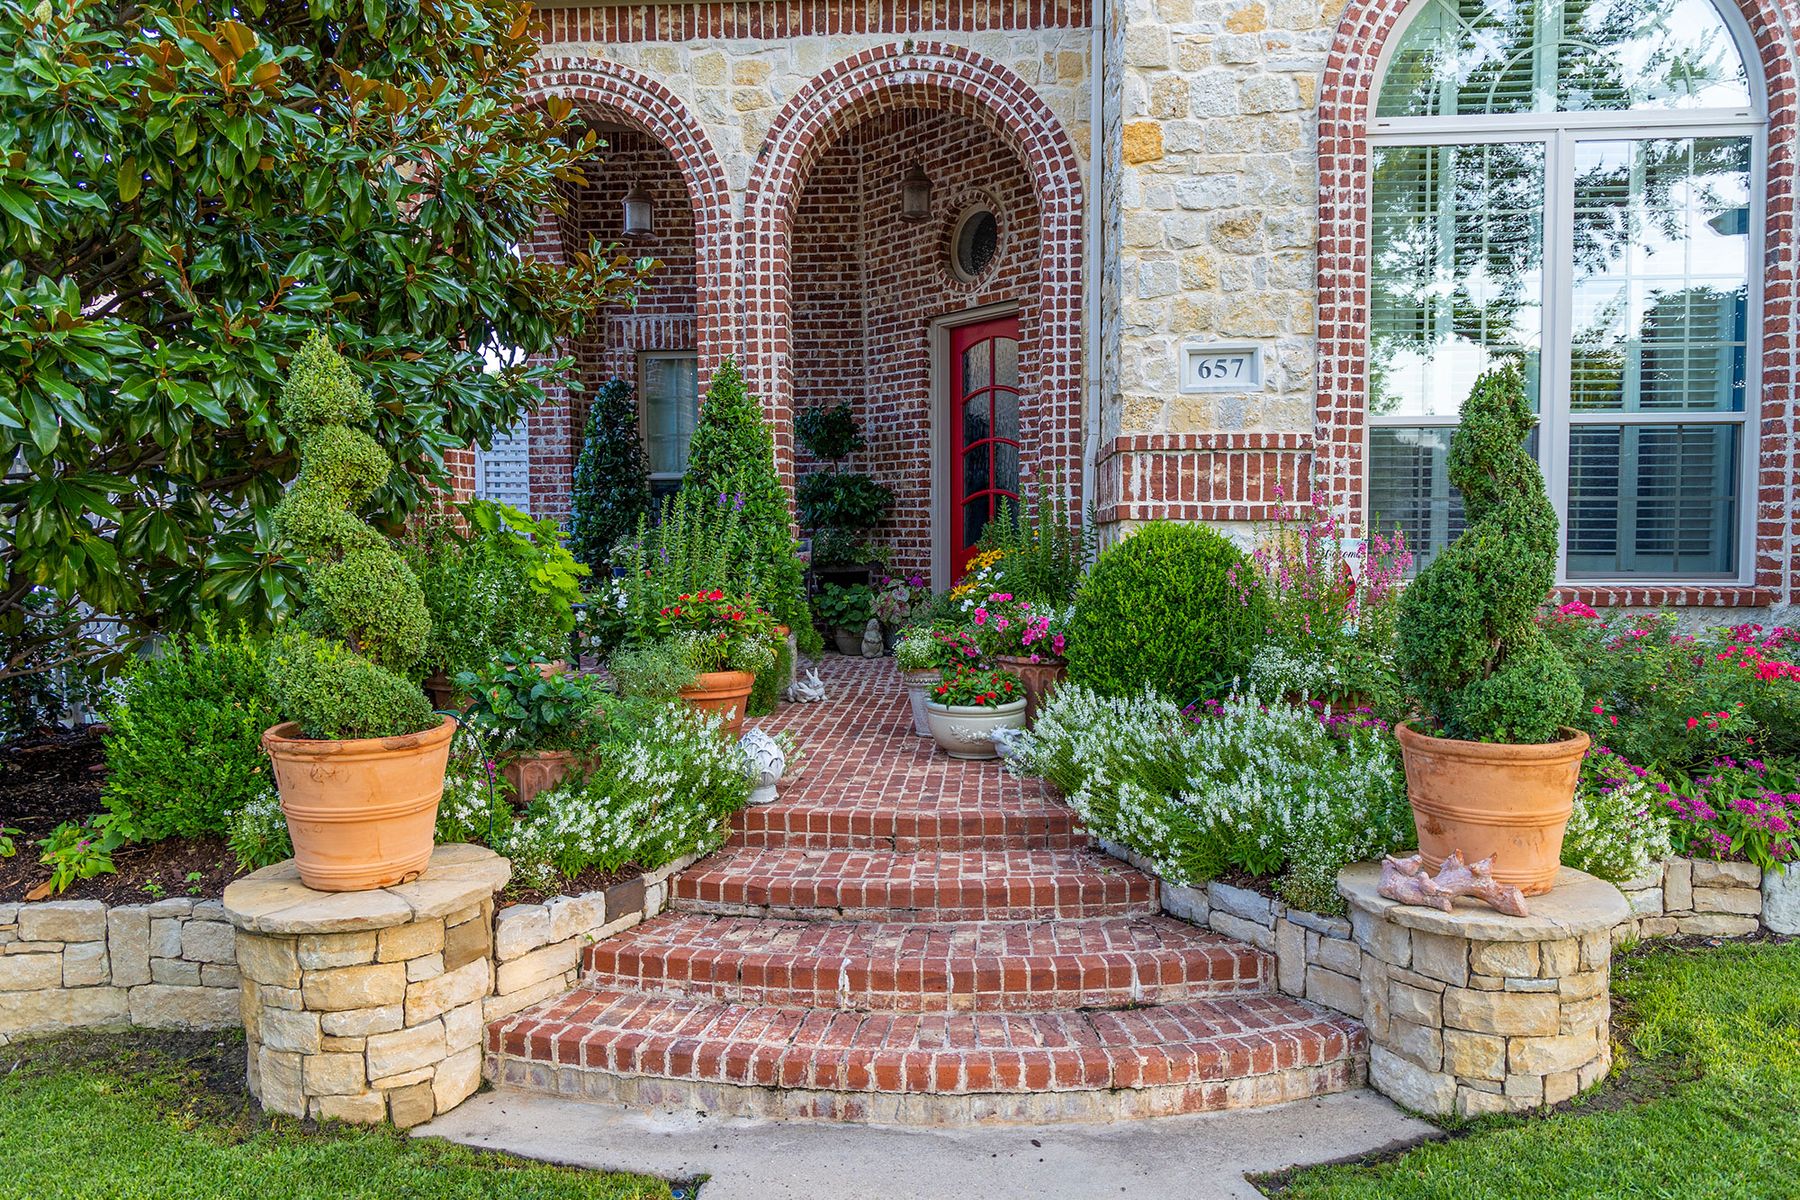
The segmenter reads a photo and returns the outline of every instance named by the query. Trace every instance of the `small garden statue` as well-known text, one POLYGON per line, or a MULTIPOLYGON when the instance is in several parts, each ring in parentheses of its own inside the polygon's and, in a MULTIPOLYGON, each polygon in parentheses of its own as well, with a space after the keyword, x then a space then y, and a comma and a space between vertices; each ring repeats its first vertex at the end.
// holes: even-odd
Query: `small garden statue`
POLYGON ((748 803, 759 805, 773 803, 777 797, 778 785, 786 771, 786 755, 777 740, 761 729, 750 729, 739 740, 739 749, 745 760, 751 778, 752 788, 748 803))
POLYGON ((885 652, 885 646, 879 619, 871 618, 865 626, 861 644, 861 653, 863 658, 874 659, 882 657, 885 652))
POLYGON ((803 703, 824 701, 827 697, 825 687, 816 669, 809 669, 785 690, 785 698, 790 702, 803 703))
POLYGON ((1523 895, 1517 887, 1499 884, 1492 876, 1492 857, 1471 864, 1465 863, 1461 851, 1449 855, 1435 879, 1426 871, 1422 857, 1416 854, 1404 859, 1385 857, 1377 890, 1379 895, 1403 904, 1433 907, 1446 912, 1451 911, 1455 897, 1465 895, 1482 901, 1498 912, 1519 917, 1529 916, 1529 910, 1523 895))

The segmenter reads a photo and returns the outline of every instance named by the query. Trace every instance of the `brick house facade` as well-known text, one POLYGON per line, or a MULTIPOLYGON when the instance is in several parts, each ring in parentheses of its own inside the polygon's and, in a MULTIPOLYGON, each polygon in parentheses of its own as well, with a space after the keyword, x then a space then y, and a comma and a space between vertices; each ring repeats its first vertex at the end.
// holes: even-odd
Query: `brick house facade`
MULTIPOLYGON (((1017 442, 1017 478, 1066 479, 1108 533, 1158 516, 1217 523, 1238 534, 1314 488, 1353 525, 1402 523, 1426 547, 1453 532, 1458 511, 1443 479, 1442 442, 1473 373, 1509 355, 1525 363, 1544 419, 1537 449, 1566 522, 1565 593, 1601 603, 1785 609, 1800 583, 1794 371, 1796 0, 1586 0, 1561 6, 1433 0, 955 0, 924 6, 885 0, 769 0, 753 3, 612 3, 546 8, 534 93, 567 97, 609 144, 566 220, 548 220, 530 251, 552 257, 597 237, 668 264, 636 309, 618 311, 576 355, 583 380, 644 379, 646 354, 689 355, 694 390, 725 355, 736 355, 767 407, 787 478, 812 470, 791 437, 796 408, 849 399, 871 440, 856 464, 894 487, 893 564, 947 582, 967 532, 958 503, 1014 468, 991 456, 959 476, 950 458, 974 432, 1017 442), (964 428, 952 415, 980 381, 952 350, 991 326, 1015 377, 1016 400, 964 428), (978 212, 992 213, 980 270, 960 270, 955 235, 978 212), (654 233, 623 238, 625 191, 650 198, 654 233), (903 214, 905 183, 922 171, 931 188, 928 213, 903 214)), ((562 517, 583 413, 562 393, 529 418, 529 506, 562 517)))

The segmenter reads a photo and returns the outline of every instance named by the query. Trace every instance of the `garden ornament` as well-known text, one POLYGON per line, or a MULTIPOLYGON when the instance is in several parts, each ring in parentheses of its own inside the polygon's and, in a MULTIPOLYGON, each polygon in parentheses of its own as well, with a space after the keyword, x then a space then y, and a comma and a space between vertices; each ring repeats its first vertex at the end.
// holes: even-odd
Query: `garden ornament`
POLYGON ((827 698, 825 687, 816 669, 809 669, 785 690, 785 698, 790 702, 802 703, 823 701, 827 698))
POLYGON ((872 617, 866 625, 862 640, 861 653, 864 658, 875 659, 882 657, 885 651, 880 622, 872 617))
POLYGON ((1529 910, 1520 888, 1498 883, 1492 876, 1493 857, 1468 864, 1459 849, 1445 859, 1437 876, 1433 878, 1425 869, 1420 854, 1403 859, 1384 857, 1377 894, 1400 903, 1433 907, 1446 912, 1451 911, 1455 896, 1468 896, 1480 900, 1499 912, 1520 917, 1529 916, 1529 910))
POLYGON ((1027 732, 1024 728, 1003 728, 994 729, 989 735, 1000 758, 1006 760, 1011 758, 1027 732))
POLYGON ((785 772, 786 764, 785 754, 774 738, 761 729, 751 729, 742 736, 739 742, 739 749, 745 759, 751 776, 752 786, 749 803, 759 805, 773 803, 777 797, 777 786, 785 772))

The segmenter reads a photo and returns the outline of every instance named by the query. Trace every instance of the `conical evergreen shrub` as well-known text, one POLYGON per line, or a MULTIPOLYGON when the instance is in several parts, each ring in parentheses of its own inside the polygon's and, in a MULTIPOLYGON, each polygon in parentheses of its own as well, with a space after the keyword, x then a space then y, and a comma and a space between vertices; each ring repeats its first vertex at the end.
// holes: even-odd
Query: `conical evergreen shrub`
POLYGON ((683 490, 696 490, 739 508, 754 561, 750 566, 761 592, 760 598, 778 621, 791 627, 804 639, 816 639, 804 593, 804 575, 792 529, 788 496, 776 471, 773 438, 759 401, 748 392, 734 359, 726 359, 715 372, 700 410, 683 481, 683 490))
POLYGON ((640 519, 651 511, 650 466, 639 435, 637 401, 632 385, 617 378, 601 386, 588 413, 582 450, 574 474, 569 548, 576 558, 604 574, 613 545, 636 530, 640 519))

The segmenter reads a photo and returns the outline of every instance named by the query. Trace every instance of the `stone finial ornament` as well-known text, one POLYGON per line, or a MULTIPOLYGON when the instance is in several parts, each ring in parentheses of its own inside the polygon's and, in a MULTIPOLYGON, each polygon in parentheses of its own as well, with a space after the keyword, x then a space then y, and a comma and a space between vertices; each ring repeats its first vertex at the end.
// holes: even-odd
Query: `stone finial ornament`
POLYGON ((777 797, 777 785, 785 773, 786 765, 785 753, 775 739, 761 729, 751 729, 740 738, 739 747, 751 775, 752 787, 749 803, 759 805, 773 803, 777 797))
POLYGON ((880 622, 872 617, 865 627, 861 645, 861 653, 864 658, 875 659, 882 657, 885 651, 880 622))
POLYGON ((1529 909, 1520 888, 1498 883, 1492 876, 1492 856, 1469 865, 1459 849, 1445 859, 1437 876, 1433 878, 1425 869, 1420 854, 1401 859, 1385 856, 1377 890, 1379 895, 1400 903, 1432 907, 1446 912, 1451 911, 1455 896, 1469 896, 1504 914, 1519 917, 1529 916, 1529 909))
POLYGON ((785 698, 790 702, 800 703, 819 702, 826 700, 826 689, 816 669, 809 669, 785 690, 785 698))

